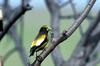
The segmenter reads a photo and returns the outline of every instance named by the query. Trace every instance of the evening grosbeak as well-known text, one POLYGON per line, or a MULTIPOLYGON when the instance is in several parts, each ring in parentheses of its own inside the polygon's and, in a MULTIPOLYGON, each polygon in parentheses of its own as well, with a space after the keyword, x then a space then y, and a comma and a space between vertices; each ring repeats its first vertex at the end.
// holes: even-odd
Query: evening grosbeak
POLYGON ((37 56, 37 52, 44 49, 48 42, 48 33, 51 29, 46 25, 43 25, 40 29, 38 34, 36 38, 32 41, 32 43, 30 51, 30 56, 34 55, 34 52, 36 52, 36 56, 37 56))

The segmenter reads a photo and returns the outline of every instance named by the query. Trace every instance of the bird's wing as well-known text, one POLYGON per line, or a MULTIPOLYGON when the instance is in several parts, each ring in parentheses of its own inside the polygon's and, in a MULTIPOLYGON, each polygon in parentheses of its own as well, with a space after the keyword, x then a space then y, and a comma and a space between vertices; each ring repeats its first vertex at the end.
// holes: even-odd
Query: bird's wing
POLYGON ((31 46, 31 47, 36 46, 35 43, 35 41, 33 39, 31 46))
POLYGON ((46 39, 46 35, 43 35, 39 36, 39 38, 37 38, 36 42, 36 46, 40 46, 45 39, 46 39))
POLYGON ((37 39, 33 40, 32 43, 31 47, 36 46, 37 46, 41 45, 44 40, 45 40, 46 36, 45 33, 44 35, 40 35, 37 39))

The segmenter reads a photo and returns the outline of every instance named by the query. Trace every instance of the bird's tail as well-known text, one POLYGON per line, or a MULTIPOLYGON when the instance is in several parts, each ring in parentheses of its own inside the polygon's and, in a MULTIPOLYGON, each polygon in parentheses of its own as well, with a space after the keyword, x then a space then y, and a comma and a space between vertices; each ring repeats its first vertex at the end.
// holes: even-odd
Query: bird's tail
POLYGON ((34 55, 35 49, 36 51, 36 47, 37 46, 33 47, 30 49, 30 53, 29 57, 33 55, 34 55))

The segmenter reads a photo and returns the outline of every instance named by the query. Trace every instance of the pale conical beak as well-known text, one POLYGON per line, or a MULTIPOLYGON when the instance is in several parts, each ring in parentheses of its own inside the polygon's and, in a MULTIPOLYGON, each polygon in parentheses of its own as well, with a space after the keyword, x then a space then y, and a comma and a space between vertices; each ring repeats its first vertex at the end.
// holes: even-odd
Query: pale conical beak
POLYGON ((48 31, 52 31, 52 30, 49 26, 48 31))

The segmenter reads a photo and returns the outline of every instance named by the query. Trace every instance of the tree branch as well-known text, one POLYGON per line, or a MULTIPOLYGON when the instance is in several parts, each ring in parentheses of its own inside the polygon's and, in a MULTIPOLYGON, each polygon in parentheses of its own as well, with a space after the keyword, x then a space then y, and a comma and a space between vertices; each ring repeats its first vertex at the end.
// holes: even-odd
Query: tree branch
POLYGON ((0 66, 3 66, 3 59, 0 55, 0 66))
MULTIPOLYGON (((45 0, 45 2, 47 6, 50 13, 51 19, 50 25, 52 29, 51 40, 50 39, 51 42, 59 37, 60 33, 60 19, 59 18, 60 14, 60 10, 59 6, 56 6, 60 4, 61 3, 55 3, 55 0, 45 0), (49 3, 49 4, 48 5, 48 3, 49 3)), ((64 62, 64 60, 61 53, 59 49, 59 47, 56 47, 54 51, 51 53, 52 59, 54 63, 55 66, 61 66, 62 62, 64 62)), ((57 1, 58 1, 59 0, 57 0, 57 1)))
MULTIPOLYGON (((75 15, 71 15, 65 16, 61 15, 60 18, 63 19, 75 19, 76 18, 75 15)), ((87 15, 86 19, 91 20, 95 19, 92 17, 93 16, 87 15)), ((81 14, 77 14, 77 17, 81 16, 79 15, 81 14)))
POLYGON ((16 21, 19 17, 20 19, 20 15, 21 17, 26 11, 31 9, 31 8, 28 3, 27 5, 23 7, 23 10, 22 7, 18 7, 16 11, 13 13, 8 21, 8 23, 4 29, 4 30, 0 35, 0 42, 1 40, 11 27, 16 21))
MULTIPOLYGON (((77 11, 75 7, 75 5, 72 0, 68 0, 70 1, 70 5, 71 5, 75 18, 73 19, 76 20, 78 16, 76 15, 78 15, 77 11)), ((81 36, 83 36, 84 33, 83 32, 82 26, 80 24, 79 28, 81 36)))
POLYGON ((14 24, 9 32, 10 34, 10 35, 14 41, 15 42, 15 46, 20 55, 20 57, 23 62, 24 66, 28 66, 29 64, 28 65, 29 61, 28 56, 27 56, 23 46, 22 41, 16 30, 16 26, 14 24))
POLYGON ((100 40, 96 39, 99 37, 95 36, 99 34, 99 33, 94 35, 94 37, 95 38, 91 39, 93 36, 91 38, 91 34, 96 31, 93 31, 96 29, 100 20, 100 16, 99 18, 100 14, 100 13, 99 13, 96 20, 92 23, 90 25, 87 31, 84 35, 80 41, 77 45, 74 51, 73 52, 72 56, 71 57, 68 61, 68 64, 66 65, 71 66, 80 66, 80 65, 84 66, 89 62, 90 58, 90 56, 93 51, 96 47, 97 46, 97 42, 100 40), (95 40, 96 40, 96 41, 95 42, 95 40), (92 41, 94 42, 91 42, 92 41))
MULTIPOLYGON (((90 62, 85 65, 87 66, 96 66, 99 62, 100 64, 100 56, 98 59, 98 57, 95 59, 91 60, 90 61, 90 62)), ((92 57, 98 52, 99 52, 100 48, 100 39, 98 43, 98 44, 94 51, 92 53, 90 57, 90 60, 91 58, 92 57)), ((99 33, 100 33, 100 32, 99 31, 99 33)))
POLYGON ((81 16, 71 25, 69 29, 64 31, 64 33, 62 33, 62 34, 56 41, 51 44, 50 43, 48 47, 42 54, 41 53, 39 57, 41 57, 40 61, 37 60, 37 59, 30 65, 33 66, 40 66, 40 65, 45 58, 55 49, 55 47, 65 40, 69 38, 75 30, 76 30, 86 17, 89 12, 93 6, 96 0, 90 0, 90 1, 84 10, 81 16))

